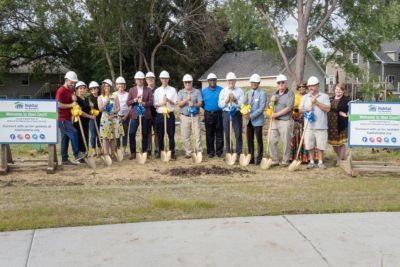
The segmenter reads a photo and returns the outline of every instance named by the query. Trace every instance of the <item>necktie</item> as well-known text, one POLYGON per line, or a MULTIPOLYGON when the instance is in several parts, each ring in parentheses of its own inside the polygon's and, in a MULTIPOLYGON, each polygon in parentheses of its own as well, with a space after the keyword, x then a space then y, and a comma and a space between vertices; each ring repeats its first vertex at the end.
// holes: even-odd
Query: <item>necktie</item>
POLYGON ((255 91, 253 90, 251 98, 251 103, 255 102, 254 101, 254 97, 255 91))

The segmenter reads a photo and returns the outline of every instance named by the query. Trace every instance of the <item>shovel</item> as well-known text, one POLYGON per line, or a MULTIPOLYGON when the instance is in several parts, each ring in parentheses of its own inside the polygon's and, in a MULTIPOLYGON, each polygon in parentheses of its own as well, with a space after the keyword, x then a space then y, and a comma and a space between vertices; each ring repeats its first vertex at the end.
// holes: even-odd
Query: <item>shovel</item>
MULTIPOLYGON (((232 116, 229 110, 230 125, 229 130, 229 137, 230 149, 230 153, 226 153, 226 161, 228 165, 234 165, 236 161, 237 158, 237 154, 231 151, 235 150, 233 148, 232 131, 233 127, 232 126, 232 116)), ((230 109, 232 109, 232 100, 230 100, 230 109)))
MULTIPOLYGON (((83 129, 81 121, 80 116, 78 116, 78 121, 81 133, 83 140, 84 145, 86 150, 87 153, 88 151, 88 147, 86 141, 85 135, 83 129)), ((93 170, 94 171, 96 170, 96 166, 95 159, 91 158, 93 157, 88 158, 87 155, 84 159, 84 160, 88 166, 90 166, 93 170)))
POLYGON ((202 162, 202 152, 197 152, 196 147, 196 136, 194 128, 194 118, 192 112, 191 114, 192 129, 193 147, 193 151, 194 151, 191 156, 192 158, 193 163, 194 163, 198 164, 202 162))
MULTIPOLYGON (((260 163, 260 168, 264 170, 271 168, 272 164, 272 159, 270 158, 263 157, 260 163)), ((266 156, 269 157, 269 146, 271 133, 272 127, 273 118, 270 118, 270 121, 268 131, 267 139, 266 152, 266 156)), ((274 108, 274 102, 272 105, 272 111, 274 108)))
POLYGON ((288 170, 292 172, 298 169, 299 166, 301 165, 302 161, 297 158, 299 158, 299 154, 304 140, 304 136, 307 129, 308 128, 309 120, 306 120, 306 122, 304 128, 299 145, 296 156, 296 159, 292 161, 290 165, 288 166, 288 170))
POLYGON ((104 162, 106 166, 110 166, 112 165, 112 161, 111 157, 107 154, 105 153, 104 148, 103 142, 100 136, 99 130, 96 119, 94 119, 94 122, 97 134, 100 141, 101 151, 105 154, 104 156, 102 155, 101 157, 104 162))
MULTIPOLYGON (((137 155, 137 160, 139 164, 145 164, 145 163, 147 159, 147 152, 142 152, 143 149, 141 144, 139 152, 140 151, 137 155)), ((140 133, 141 139, 140 137, 140 141, 141 143, 143 139, 142 132, 142 117, 143 116, 139 115, 139 123, 140 133)))
POLYGON ((171 157, 171 151, 167 149, 167 115, 166 113, 162 114, 164 115, 164 149, 165 150, 161 151, 161 159, 163 162, 167 162, 170 161, 171 157))
MULTIPOLYGON (((119 162, 123 161, 124 157, 123 151, 122 150, 117 148, 116 158, 118 162, 119 162)), ((121 138, 121 137, 122 136, 118 137, 121 138)), ((115 127, 114 125, 113 127, 115 127)), ((113 152, 114 154, 114 151, 113 152)))
MULTIPOLYGON (((248 146, 246 146, 246 153, 241 153, 239 158, 239 162, 241 166, 245 166, 249 165, 251 159, 251 155, 248 152, 248 146)), ((247 144, 248 144, 247 129, 247 125, 248 124, 244 123, 245 131, 245 135, 247 144)), ((247 122, 246 116, 243 116, 245 122, 247 122)))

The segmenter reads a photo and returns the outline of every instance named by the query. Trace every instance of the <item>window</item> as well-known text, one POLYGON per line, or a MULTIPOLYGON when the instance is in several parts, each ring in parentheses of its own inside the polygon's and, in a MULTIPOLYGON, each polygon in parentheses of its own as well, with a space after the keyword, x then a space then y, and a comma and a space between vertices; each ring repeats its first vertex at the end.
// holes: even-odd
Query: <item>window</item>
POLYGON ((29 75, 27 74, 21 74, 21 78, 20 82, 21 81, 20 85, 23 86, 29 86, 29 75))
POLYGON ((21 94, 20 99, 31 99, 31 95, 22 95, 21 94))
POLYGON ((398 61, 400 61, 400 51, 398 54, 398 61))
POLYGON ((395 76, 393 75, 387 75, 386 81, 390 83, 394 86, 395 82, 395 76))
POLYGON ((7 96, 5 95, 0 95, 0 99, 7 99, 7 96))
POLYGON ((352 56, 352 63, 356 65, 360 64, 359 63, 359 55, 358 53, 354 53, 353 51, 352 56))
POLYGON ((343 53, 337 53, 335 56, 335 60, 338 61, 340 61, 341 60, 343 55, 341 54, 343 53))
POLYGON ((334 75, 330 75, 329 78, 329 85, 333 85, 336 84, 335 77, 334 75))

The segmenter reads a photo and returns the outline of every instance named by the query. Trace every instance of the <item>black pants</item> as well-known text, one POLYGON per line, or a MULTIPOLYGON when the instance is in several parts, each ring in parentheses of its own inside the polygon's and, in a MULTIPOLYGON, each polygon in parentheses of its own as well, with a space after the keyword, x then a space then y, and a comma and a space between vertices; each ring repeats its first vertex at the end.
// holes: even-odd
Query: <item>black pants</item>
POLYGON ((256 137, 258 149, 257 157, 255 161, 258 163, 262 160, 263 156, 263 149, 262 126, 253 126, 251 122, 251 120, 249 120, 247 127, 247 132, 248 146, 249 154, 251 154, 251 158, 254 159, 254 134, 256 137))
MULTIPOLYGON (((79 151, 84 153, 88 152, 86 149, 84 141, 81 130, 79 124, 79 122, 74 122, 74 127, 76 128, 78 137, 78 143, 79 151)), ((81 121, 83 132, 85 136, 85 140, 87 145, 89 144, 89 119, 81 117, 81 121)))
MULTIPOLYGON (((231 136, 232 141, 236 141, 236 151, 233 151, 238 154, 242 153, 242 143, 243 145, 242 136, 242 125, 243 127, 242 115, 238 110, 233 117, 232 120, 234 136, 231 136)), ((227 153, 231 153, 230 142, 229 133, 230 135, 230 117, 228 112, 224 110, 223 115, 223 121, 225 136, 226 147, 226 151, 227 153)))
MULTIPOLYGON (((133 120, 135 119, 130 119, 131 121, 129 132, 129 138, 130 152, 132 153, 136 153, 136 135, 139 125, 139 119, 133 120)), ((147 152, 148 143, 149 127, 150 120, 142 118, 142 122, 141 120, 142 126, 142 153, 147 152)))
MULTIPOLYGON (((169 150, 173 153, 175 152, 175 142, 174 138, 175 132, 175 117, 173 112, 169 112, 169 119, 167 116, 167 130, 169 146, 169 150)), ((158 113, 156 117, 156 127, 158 138, 159 146, 159 150, 157 151, 163 151, 164 149, 164 114, 162 114, 158 113)))
POLYGON ((221 156, 223 153, 223 147, 224 143, 223 134, 223 124, 222 111, 205 111, 205 122, 206 136, 207 154, 214 156, 214 155, 221 156))

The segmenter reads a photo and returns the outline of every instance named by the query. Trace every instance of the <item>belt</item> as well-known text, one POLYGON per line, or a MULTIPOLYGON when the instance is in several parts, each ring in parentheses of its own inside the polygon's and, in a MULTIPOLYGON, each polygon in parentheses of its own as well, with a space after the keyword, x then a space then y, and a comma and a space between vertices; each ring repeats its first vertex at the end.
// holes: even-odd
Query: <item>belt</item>
POLYGON ((204 112, 212 114, 220 113, 223 111, 219 110, 213 111, 207 111, 207 110, 204 112))

